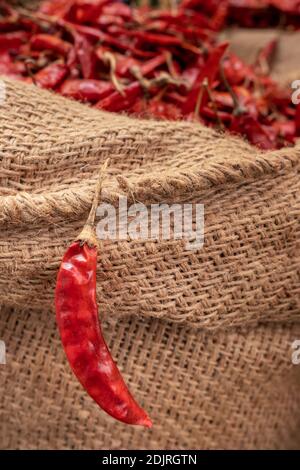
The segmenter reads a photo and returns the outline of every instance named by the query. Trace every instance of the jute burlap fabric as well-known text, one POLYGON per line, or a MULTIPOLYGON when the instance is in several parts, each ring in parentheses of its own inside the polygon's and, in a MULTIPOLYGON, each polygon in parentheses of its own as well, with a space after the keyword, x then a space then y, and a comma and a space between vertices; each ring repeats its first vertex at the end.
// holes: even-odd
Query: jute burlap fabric
POLYGON ((193 124, 143 121, 97 111, 36 88, 5 80, 7 91, 0 115, 0 195, 0 339, 6 340, 8 365, 1 366, 0 447, 5 448, 293 448, 300 446, 300 367, 291 363, 291 343, 300 336, 299 169, 300 147, 262 153, 241 140, 193 124), (103 242, 98 265, 98 299, 106 336, 119 365, 137 398, 149 412, 155 423, 152 430, 129 427, 113 422, 85 395, 70 371, 60 345, 53 314, 53 291, 59 262, 66 247, 79 231, 88 213, 99 166, 109 155, 110 165, 103 191, 103 200, 117 205, 119 194, 149 205, 156 202, 202 202, 205 207, 205 244, 201 250, 187 251, 183 240, 103 242))

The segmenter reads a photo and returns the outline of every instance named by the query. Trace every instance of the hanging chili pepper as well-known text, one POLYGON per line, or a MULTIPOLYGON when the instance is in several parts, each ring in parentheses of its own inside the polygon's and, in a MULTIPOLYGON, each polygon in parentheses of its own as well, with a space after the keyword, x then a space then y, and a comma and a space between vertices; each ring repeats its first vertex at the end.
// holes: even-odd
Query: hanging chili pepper
POLYGON ((101 171, 89 217, 83 230, 75 242, 71 244, 65 253, 58 273, 55 294, 56 318, 63 346, 71 368, 81 384, 102 409, 114 418, 127 424, 140 425, 151 428, 152 422, 144 411, 136 402, 128 390, 104 340, 99 322, 96 295, 97 240, 93 228, 105 167, 101 171))

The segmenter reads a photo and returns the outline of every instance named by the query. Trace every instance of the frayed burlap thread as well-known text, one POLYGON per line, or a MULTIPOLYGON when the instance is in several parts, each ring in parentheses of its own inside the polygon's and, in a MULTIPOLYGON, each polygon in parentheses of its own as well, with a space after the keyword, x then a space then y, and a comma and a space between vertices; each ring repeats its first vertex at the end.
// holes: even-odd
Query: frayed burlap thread
POLYGON ((242 140, 195 124, 145 121, 102 112, 22 83, 5 80, 7 96, 1 107, 0 166, 0 338, 6 341, 8 353, 7 366, 1 366, 1 402, 0 448, 288 448, 299 447, 299 367, 291 363, 291 343, 299 337, 300 289, 299 215, 300 211, 299 146, 263 153, 242 140), (120 196, 127 195, 130 203, 203 203, 205 208, 205 243, 201 250, 187 250, 184 241, 104 241, 99 258, 97 278, 98 298, 101 317, 105 319, 105 332, 118 362, 137 397, 149 412, 155 423, 152 431, 124 427, 103 414, 84 393, 69 370, 61 348, 54 322, 53 295, 57 270, 65 248, 80 232, 89 211, 99 167, 109 156, 110 164, 102 193, 102 200, 116 205, 120 196))

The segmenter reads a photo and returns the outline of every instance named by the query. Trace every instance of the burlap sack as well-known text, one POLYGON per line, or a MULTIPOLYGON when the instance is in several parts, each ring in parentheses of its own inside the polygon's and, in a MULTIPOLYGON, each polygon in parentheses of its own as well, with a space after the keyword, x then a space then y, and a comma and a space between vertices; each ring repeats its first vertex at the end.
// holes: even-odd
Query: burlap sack
POLYGON ((7 91, 0 115, 0 304, 0 338, 7 343, 7 365, 1 366, 0 427, 0 448, 184 449, 203 448, 297 448, 300 444, 300 367, 292 363, 292 341, 300 338, 299 213, 299 165, 300 147, 262 153, 241 140, 193 124, 143 121, 97 111, 36 88, 5 80, 7 91), (120 367, 137 398, 149 412, 154 422, 152 430, 124 426, 105 415, 83 391, 72 374, 63 354, 54 320, 53 293, 57 269, 66 246, 77 235, 88 213, 99 166, 109 155, 111 163, 103 191, 103 200, 116 204, 120 194, 147 204, 158 202, 202 202, 205 206, 205 243, 203 249, 187 252, 183 240, 103 242, 98 265, 98 299, 106 337, 120 367))

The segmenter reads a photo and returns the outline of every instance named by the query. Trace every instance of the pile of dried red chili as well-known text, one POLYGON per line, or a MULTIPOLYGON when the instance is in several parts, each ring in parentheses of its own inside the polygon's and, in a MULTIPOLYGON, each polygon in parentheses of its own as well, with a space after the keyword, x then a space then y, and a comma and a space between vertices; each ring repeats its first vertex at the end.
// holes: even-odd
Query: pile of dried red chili
POLYGON ((89 103, 98 108, 114 112, 124 112, 146 118, 151 117, 161 119, 198 121, 206 125, 242 135, 252 143, 263 149, 272 149, 294 144, 296 138, 300 133, 300 113, 291 102, 290 90, 281 89, 269 76, 269 65, 276 47, 276 42, 269 43, 260 53, 254 65, 249 66, 227 49, 227 44, 218 42, 218 32, 230 23, 237 21, 247 26, 271 26, 278 23, 300 28, 300 9, 298 1, 210 0, 185 0, 171 11, 133 8, 119 1, 107 0, 53 0, 43 2, 38 11, 32 12, 14 9, 5 2, 0 2, 0 73, 53 90, 67 97, 89 103))

